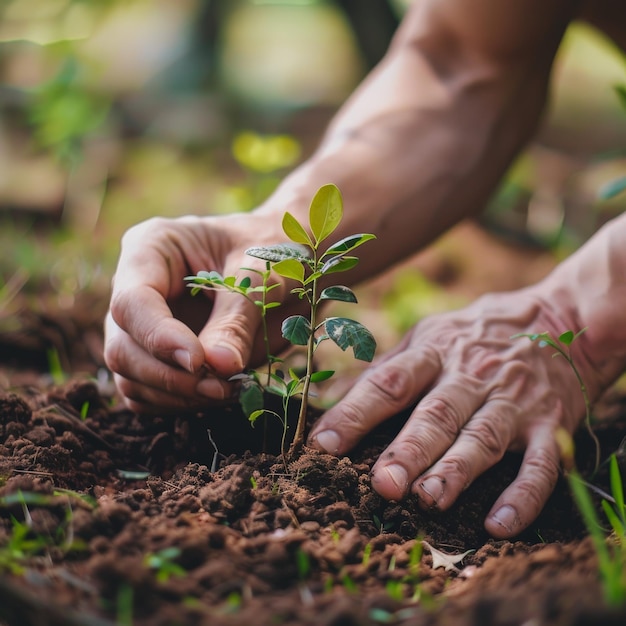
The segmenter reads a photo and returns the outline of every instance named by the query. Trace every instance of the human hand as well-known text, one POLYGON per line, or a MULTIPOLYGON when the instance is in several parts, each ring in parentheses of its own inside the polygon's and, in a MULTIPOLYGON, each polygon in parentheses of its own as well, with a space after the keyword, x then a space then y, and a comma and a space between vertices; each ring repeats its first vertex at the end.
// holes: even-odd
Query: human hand
MULTIPOLYGON (((381 455, 372 470, 372 487, 387 499, 398 500, 411 493, 419 498, 421 507, 447 510, 476 477, 500 460, 506 450, 525 450, 518 476, 493 505, 484 524, 489 534, 500 539, 518 534, 536 518, 554 488, 561 464, 554 433, 560 426, 573 433, 585 412, 584 400, 573 372, 564 358, 553 358, 553 349, 542 349, 525 338, 511 339, 517 333, 549 332, 555 338, 567 329, 578 330, 573 311, 557 310, 535 291, 526 291, 484 296, 465 309, 428 318, 419 323, 393 351, 369 368, 342 401, 325 413, 311 432, 310 445, 335 454, 344 454, 379 423, 418 402, 400 433, 381 455)), ((589 359, 588 339, 583 334, 570 348, 592 402, 611 381, 611 372, 589 359)))
MULTIPOLYGON (((129 407, 139 412, 197 407, 207 404, 207 399, 218 401, 230 396, 233 387, 226 379, 242 370, 248 363, 261 362, 265 351, 258 333, 261 320, 258 309, 245 299, 232 294, 209 292, 193 299, 182 278, 201 270, 216 270, 226 275, 241 274, 240 267, 253 267, 256 262, 245 254, 245 248, 264 242, 265 235, 272 244, 284 238, 284 234, 274 234, 271 221, 265 218, 262 225, 256 223, 257 218, 253 214, 235 215, 219 217, 186 217, 174 219, 153 218, 133 227, 124 236, 117 270, 114 278, 110 307, 105 324, 105 359, 114 376, 117 387, 129 407)), ((279 288, 272 291, 272 295, 281 301, 286 290, 279 288)))

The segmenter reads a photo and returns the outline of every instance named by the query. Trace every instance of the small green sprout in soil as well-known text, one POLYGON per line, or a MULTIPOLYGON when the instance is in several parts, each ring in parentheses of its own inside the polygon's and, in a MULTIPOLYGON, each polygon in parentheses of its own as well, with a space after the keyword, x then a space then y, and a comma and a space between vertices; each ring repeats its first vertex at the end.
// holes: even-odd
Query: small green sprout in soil
POLYGON ((526 334, 524 333, 515 335, 511 338, 527 337, 532 341, 539 341, 538 346, 543 347, 549 346, 556 351, 554 356, 560 356, 566 360, 574 374, 576 378, 583 396, 585 407, 585 426, 595 446, 595 455, 594 474, 597 470, 600 463, 600 444, 592 428, 592 409, 585 382, 584 382, 571 353, 571 345, 577 339, 586 331, 586 327, 576 333, 572 330, 568 330, 560 334, 558 338, 554 339, 549 332, 526 334))
MULTIPOLYGON (((623 485, 616 454, 609 456, 609 468, 611 495, 607 494, 584 479, 575 465, 574 445, 572 437, 565 429, 559 428, 554 435, 560 450, 562 466, 575 502, 594 545, 598 559, 598 566, 606 603, 617 607, 626 603, 626 507, 624 497, 623 485), (608 542, 591 495, 592 491, 602 496, 601 506, 611 527, 611 535, 608 542)), ((594 475, 600 466, 600 444, 592 428, 592 407, 585 384, 571 354, 571 344, 587 329, 583 329, 576 333, 570 330, 564 332, 555 340, 548 332, 532 334, 520 334, 513 337, 527 337, 532 341, 538 340, 541 347, 548 346, 556 350, 555 355, 565 358, 575 375, 582 393, 586 410, 585 421, 586 428, 595 445, 595 456, 594 475)))
POLYGON ((227 291, 243 296, 260 309, 267 361, 267 369, 264 382, 255 370, 234 377, 242 381, 240 400, 243 409, 252 424, 261 416, 267 414, 276 416, 282 424, 281 450, 284 458, 290 457, 303 443, 311 384, 328 380, 335 372, 331 370, 314 371, 313 362, 315 352, 323 341, 330 339, 343 350, 352 348, 355 358, 368 362, 373 359, 376 347, 375 339, 365 327, 354 320, 342 317, 319 318, 320 307, 327 301, 358 302, 354 292, 346 286, 334 285, 321 288, 320 281, 328 275, 353 269, 359 259, 351 253, 358 247, 376 237, 366 233, 351 235, 329 245, 325 243, 337 228, 343 216, 343 201, 338 188, 333 184, 321 186, 312 200, 309 211, 309 230, 287 211, 282 220, 283 230, 291 242, 267 247, 252 247, 245 252, 249 255, 265 261, 265 270, 240 268, 259 275, 261 284, 253 285, 250 277, 246 276, 239 281, 233 276, 223 277, 216 271, 202 271, 186 278, 194 295, 203 289, 227 291), (286 373, 277 366, 283 361, 270 353, 266 312, 280 304, 268 300, 268 293, 279 284, 270 282, 271 271, 297 284, 290 292, 308 303, 308 316, 294 315, 282 320, 282 336, 293 345, 306 347, 306 365, 302 374, 289 367, 286 373), (296 395, 302 398, 294 437, 288 455, 285 451, 289 403, 296 395), (265 392, 281 397, 282 415, 263 406, 265 392))
MULTIPOLYGON (((22 511, 23 521, 18 520, 15 516, 11 515, 11 528, 6 539, 0 546, 0 572, 8 572, 18 575, 24 573, 26 565, 35 558, 45 555, 52 548, 57 548, 65 554, 83 550, 87 547, 84 543, 75 539, 73 524, 73 510, 71 506, 71 498, 82 499, 80 494, 66 490, 60 490, 51 495, 20 491, 0 497, 0 508, 8 508, 20 504, 22 511), (55 530, 54 534, 42 534, 33 530, 33 521, 29 506, 51 507, 63 504, 65 508, 65 519, 55 530)), ((90 506, 89 501, 85 501, 86 506, 90 506)))
POLYGON ((592 498, 590 486, 581 476, 575 465, 574 458, 574 445, 570 434, 562 429, 557 432, 557 441, 559 445, 563 465, 573 497, 593 543, 598 559, 598 566, 605 599, 608 605, 619 606, 626 604, 626 508, 624 500, 623 482, 616 455, 612 454, 609 459, 609 466, 611 493, 602 499, 601 505, 612 529, 608 541, 592 498))
POLYGON ((183 577, 187 575, 187 571, 175 561, 181 555, 181 550, 176 547, 169 547, 161 550, 156 553, 152 553, 145 555, 144 562, 145 566, 155 571, 157 582, 164 583, 168 581, 171 577, 183 577))

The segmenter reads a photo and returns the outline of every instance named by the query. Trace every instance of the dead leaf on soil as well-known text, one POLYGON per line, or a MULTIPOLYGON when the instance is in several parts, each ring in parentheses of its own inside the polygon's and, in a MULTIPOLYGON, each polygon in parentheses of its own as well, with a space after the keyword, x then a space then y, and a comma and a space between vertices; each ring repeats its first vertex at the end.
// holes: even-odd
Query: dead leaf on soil
POLYGON ((469 554, 475 550, 471 549, 461 554, 449 554, 439 550, 430 545, 427 541, 422 540, 422 545, 428 549, 432 556, 432 568, 435 569, 442 567, 447 571, 453 571, 458 573, 460 570, 455 566, 459 563, 469 554))

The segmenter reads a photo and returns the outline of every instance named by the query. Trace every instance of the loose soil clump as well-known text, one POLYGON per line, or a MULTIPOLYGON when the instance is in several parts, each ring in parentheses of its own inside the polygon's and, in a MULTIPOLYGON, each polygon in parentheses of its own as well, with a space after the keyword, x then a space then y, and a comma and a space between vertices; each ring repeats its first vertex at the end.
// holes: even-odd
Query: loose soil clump
MULTIPOLYGON (((478 626, 624 624, 626 609, 608 609, 603 599, 595 553, 564 480, 560 480, 543 513, 516 541, 494 541, 483 530, 483 519, 502 490, 515 477, 521 458, 512 453, 478 479, 448 513, 423 512, 412 499, 387 503, 371 489, 369 470, 407 416, 401 414, 369 435, 348 457, 338 458, 307 449, 285 467, 279 455, 260 450, 260 437, 235 407, 210 409, 198 415, 138 416, 120 406, 102 369, 94 320, 99 320, 97 306, 91 319, 79 316, 58 325, 50 315, 40 319, 42 331, 37 335, 37 317, 28 313, 28 332, 1 336, 0 383, 0 623, 15 625, 183 625, 240 626, 273 624, 347 626, 387 624, 478 626), (61 385, 54 385, 44 373, 42 350, 50 348, 50 327, 63 358, 75 374, 61 385), (420 541, 452 555, 472 550, 456 567, 433 567, 433 555, 420 541)), ((605 459, 626 436, 626 398, 614 393, 605 399, 598 413, 602 418, 596 429, 605 459)), ((593 463, 593 451, 585 432, 576 439, 581 469, 593 463)), ((594 481, 607 490, 607 477, 602 470, 594 481)))

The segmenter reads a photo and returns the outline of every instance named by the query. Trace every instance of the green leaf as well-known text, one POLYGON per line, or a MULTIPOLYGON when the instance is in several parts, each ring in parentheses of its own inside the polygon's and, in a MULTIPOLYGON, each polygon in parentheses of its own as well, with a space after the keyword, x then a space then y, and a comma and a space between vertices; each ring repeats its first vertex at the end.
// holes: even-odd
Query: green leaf
POLYGON ((603 200, 609 200, 626 190, 626 176, 622 176, 609 182, 602 186, 598 193, 599 198, 603 200))
POLYGON ((318 279, 322 276, 321 272, 317 271, 310 274, 306 279, 303 284, 307 285, 318 279))
POLYGON ((300 261, 293 259, 285 259, 274 264, 273 268, 276 273, 286 278, 295 280, 301 283, 304 281, 304 267, 300 261))
POLYGON ((309 321, 304 317, 300 315, 295 315, 287 318, 283 321, 281 330, 284 338, 294 345, 307 345, 311 333, 311 327, 309 321))
POLYGON ((569 346, 571 344, 575 337, 574 332, 570 330, 564 332, 559 336, 558 340, 565 345, 569 346))
POLYGON ((335 273, 350 270, 358 264, 359 260, 357 257, 344 257, 338 256, 332 258, 325 262, 320 271, 323 274, 335 273))
POLYGON ((361 324, 351 319, 339 317, 332 317, 324 321, 325 328, 328 335, 344 352, 348 347, 352 347, 356 359, 371 362, 374 356, 376 348, 376 342, 372 334, 361 324))
POLYGON ((343 215, 343 203, 340 191, 334 184, 327 184, 318 189, 311 203, 309 213, 309 218, 311 229, 317 244, 322 241, 332 233, 338 227, 343 215))
POLYGON ((242 289, 248 289, 251 285, 251 278, 247 276, 243 278, 242 279, 239 284, 238 287, 242 289))
POLYGON ((264 247, 254 247, 248 248, 245 252, 250 256, 275 263, 283 260, 290 259, 308 260, 309 256, 306 249, 298 245, 286 244, 276 244, 276 245, 264 247))
POLYGON ((282 386, 270 385, 266 386, 265 388, 267 392, 280 397, 286 397, 287 393, 287 385, 282 380, 282 386))
POLYGON ((248 385, 244 383, 239 394, 239 403, 244 413, 248 417, 256 411, 262 409, 264 401, 262 391, 258 385, 253 383, 248 385))
MULTIPOLYGON (((620 472, 616 454, 612 454, 610 458, 610 476, 611 492, 615 500, 616 507, 619 515, 623 517, 626 513, 622 478, 620 472)), ((626 520, 621 520, 626 524, 626 520)))
POLYGON ((335 371, 333 370, 323 370, 312 373, 310 378, 311 382, 316 383, 324 381, 330 378, 334 375, 335 371))
POLYGON ((298 379, 294 380, 290 380, 287 384, 287 388, 286 395, 290 397, 293 396, 296 391, 297 388, 301 381, 298 379))
POLYGON ((248 419, 253 427, 255 423, 258 418, 266 412, 264 409, 260 409, 253 412, 248 416, 248 419))
POLYGON ((613 530, 618 537, 623 537, 624 533, 624 527, 622 522, 619 518, 615 511, 611 506, 606 500, 602 500, 601 505, 608 520, 613 530))
POLYGON ((358 303, 356 296, 352 290, 344 286, 337 285, 329 287, 323 290, 320 295, 320 300, 330 300, 354 303, 358 303))
POLYGON ((295 217, 288 212, 286 212, 283 217, 282 224, 283 230, 290 240, 294 241, 296 243, 305 245, 313 248, 314 246, 309 235, 295 217))
POLYGON ((124 479, 132 481, 138 481, 147 479, 150 475, 150 471, 135 471, 118 469, 117 472, 118 476, 124 479))
POLYGON ((224 279, 220 273, 216 271, 200 271, 197 273, 197 277, 210 281, 215 281, 222 282, 224 279))
POLYGON ((281 306, 281 303, 279 302, 268 302, 267 304, 266 302, 265 308, 268 309, 275 308, 281 306))
POLYGON ((329 247, 326 251, 323 256, 332 255, 343 255, 351 251, 370 240, 377 239, 374 235, 366 233, 357 234, 346 237, 329 247))

